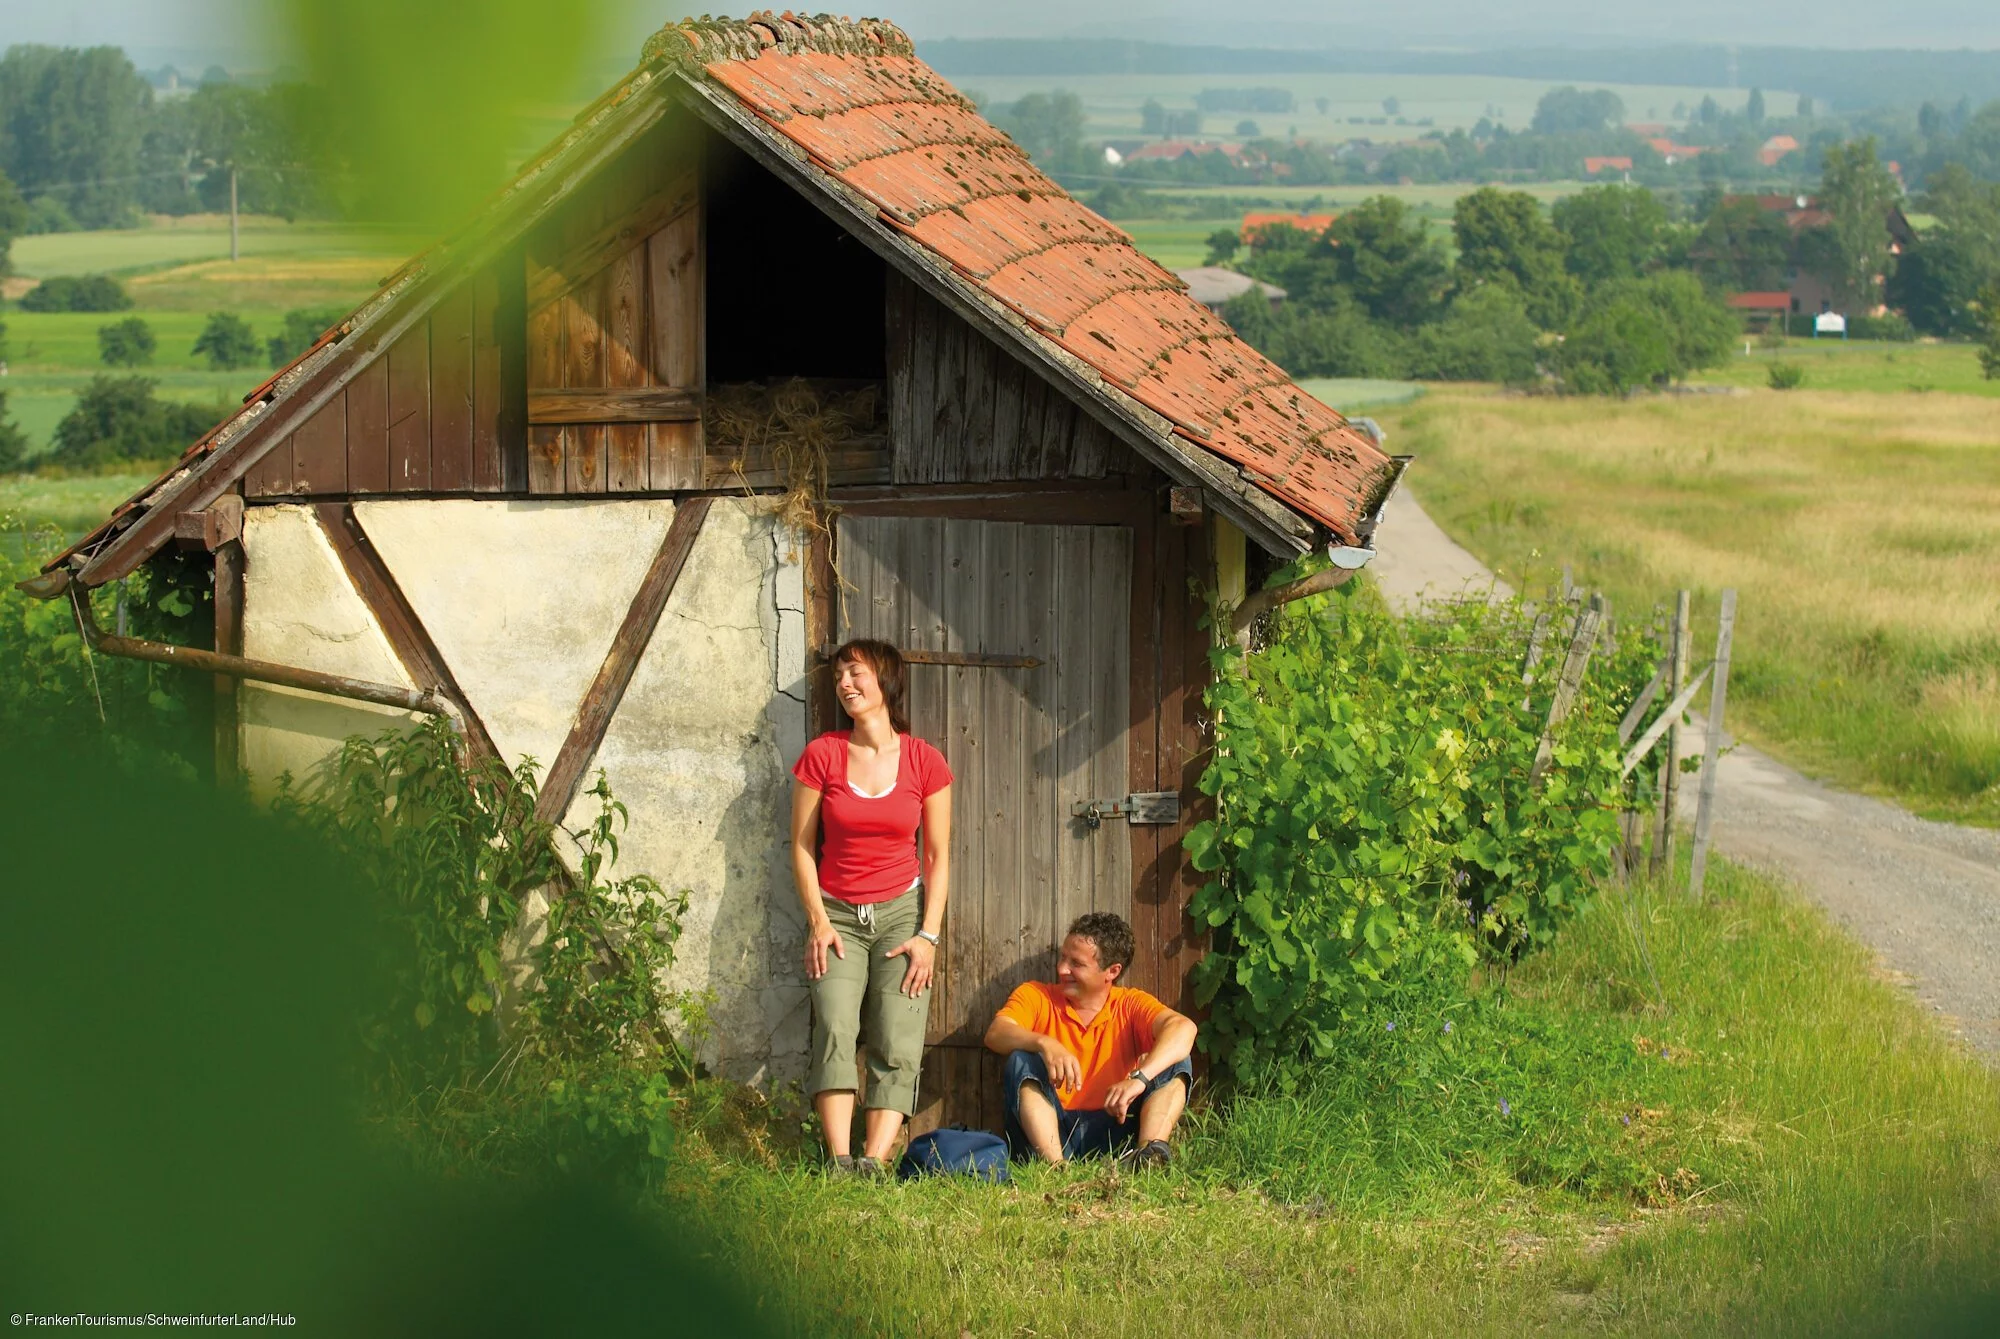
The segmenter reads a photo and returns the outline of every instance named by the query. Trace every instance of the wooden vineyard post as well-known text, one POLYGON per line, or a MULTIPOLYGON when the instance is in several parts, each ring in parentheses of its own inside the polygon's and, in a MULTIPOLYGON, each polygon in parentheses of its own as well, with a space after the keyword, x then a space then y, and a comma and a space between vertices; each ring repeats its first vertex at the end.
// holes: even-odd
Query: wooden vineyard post
POLYGON ((1589 659, 1595 650, 1602 616, 1596 609, 1584 609, 1578 616, 1573 635, 1564 660, 1530 774, 1530 788, 1538 788, 1553 759, 1553 748, 1555 733, 1571 709, 1581 685, 1589 659))
POLYGON ((1736 605, 1736 590, 1727 588, 1722 596, 1711 703, 1706 729, 1706 744, 1697 811, 1689 890, 1692 897, 1699 899, 1702 895, 1713 814, 1721 739, 1724 726, 1728 675, 1736 605))
MULTIPOLYGON (((1658 828, 1651 861, 1651 872, 1657 877, 1671 874, 1675 836, 1675 811, 1679 785, 1682 730, 1677 719, 1669 728, 1666 751, 1661 770, 1658 828)), ((1670 703, 1684 690, 1689 666, 1689 629, 1691 613, 1691 592, 1682 589, 1678 594, 1673 623, 1669 636, 1672 667, 1667 696, 1670 703)))

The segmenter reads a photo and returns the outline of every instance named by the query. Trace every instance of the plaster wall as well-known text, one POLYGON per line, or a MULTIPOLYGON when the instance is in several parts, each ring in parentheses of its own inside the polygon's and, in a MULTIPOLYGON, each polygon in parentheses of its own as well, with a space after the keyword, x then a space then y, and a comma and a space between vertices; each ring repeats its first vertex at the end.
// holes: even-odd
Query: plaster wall
MULTIPOLYGON (((378 682, 415 687, 352 583, 309 508, 283 505, 251 507, 245 514, 244 655, 378 682)), ((268 797, 286 773, 307 793, 320 785, 343 740, 354 734, 371 735, 421 720, 416 714, 279 686, 245 682, 238 696, 241 760, 255 792, 268 797)))

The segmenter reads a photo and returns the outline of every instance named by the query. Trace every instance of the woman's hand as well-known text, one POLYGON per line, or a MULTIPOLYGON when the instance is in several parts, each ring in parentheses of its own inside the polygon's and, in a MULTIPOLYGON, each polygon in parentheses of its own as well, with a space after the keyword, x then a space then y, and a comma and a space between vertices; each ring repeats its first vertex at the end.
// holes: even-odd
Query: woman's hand
POLYGON ((809 928, 804 951, 804 968, 809 979, 816 980, 825 975, 828 966, 827 953, 830 947, 834 955, 844 960, 844 943, 839 933, 828 920, 818 919, 809 928))
POLYGON ((884 955, 885 957, 906 956, 908 960, 904 977, 900 987, 901 993, 913 998, 921 994, 933 980, 936 948, 931 942, 920 937, 913 937, 884 955))

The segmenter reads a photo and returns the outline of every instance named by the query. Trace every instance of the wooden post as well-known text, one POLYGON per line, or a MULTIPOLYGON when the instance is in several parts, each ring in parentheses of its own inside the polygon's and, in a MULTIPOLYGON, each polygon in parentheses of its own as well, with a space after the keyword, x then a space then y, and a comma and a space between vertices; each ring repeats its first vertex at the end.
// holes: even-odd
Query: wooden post
POLYGON ((1736 590, 1726 588, 1722 596, 1715 665, 1697 812, 1689 889, 1691 897, 1702 897, 1711 828, 1726 704, 1727 683, 1736 606, 1736 590))
MULTIPOLYGON (((1658 824, 1650 870, 1658 878, 1671 873, 1675 838, 1675 809, 1679 785, 1682 729, 1677 719, 1669 729, 1666 752, 1662 764, 1658 824)), ((1684 688, 1689 667, 1689 633, 1691 610, 1691 593, 1683 589, 1678 594, 1675 613, 1669 636, 1672 667, 1668 688, 1668 702, 1677 699, 1684 688)))
MULTIPOLYGON (((222 655, 241 656, 243 647, 244 549, 239 538, 220 545, 214 553, 214 591, 213 596, 214 650, 222 655)), ((217 675, 214 679, 214 777, 218 789, 233 787, 239 779, 240 759, 238 681, 233 675, 217 675)))
POLYGON ((1602 615, 1594 609, 1585 609, 1579 613, 1571 641, 1564 660, 1530 774, 1530 788, 1537 788, 1553 760, 1553 745, 1555 733, 1571 709, 1581 685, 1588 662, 1595 649, 1602 615))

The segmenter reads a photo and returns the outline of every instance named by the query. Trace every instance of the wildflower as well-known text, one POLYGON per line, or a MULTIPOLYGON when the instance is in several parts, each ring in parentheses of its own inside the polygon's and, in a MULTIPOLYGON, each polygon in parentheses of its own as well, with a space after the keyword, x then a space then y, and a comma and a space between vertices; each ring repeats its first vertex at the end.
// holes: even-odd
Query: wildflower
POLYGON ((1631 1123, 1631 1116, 1626 1115, 1621 1118, 1623 1125, 1629 1127, 1631 1123))
POLYGON ((1671 1060, 1672 1053, 1670 1048, 1662 1047, 1660 1054, 1663 1060, 1671 1060))
POLYGON ((1395 1021, 1388 1021, 1385 1025, 1385 1030, 1392 1032, 1395 1028, 1395 1021))
POLYGON ((1453 1023, 1448 1020, 1443 1025, 1443 1032, 1448 1035, 1453 1032, 1453 1023))
POLYGON ((1505 1098, 1499 1100, 1499 1108, 1500 1112, 1503 1116, 1507 1116, 1511 1115, 1511 1106, 1505 1098))

